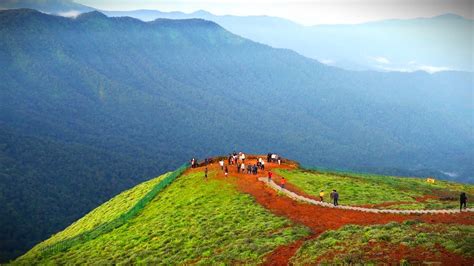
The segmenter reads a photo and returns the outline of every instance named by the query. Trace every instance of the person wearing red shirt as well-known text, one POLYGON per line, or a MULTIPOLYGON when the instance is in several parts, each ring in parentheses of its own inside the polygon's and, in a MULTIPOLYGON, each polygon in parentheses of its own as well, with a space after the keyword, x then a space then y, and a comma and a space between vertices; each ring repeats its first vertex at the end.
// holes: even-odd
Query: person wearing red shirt
POLYGON ((281 184, 281 188, 284 189, 285 188, 286 180, 284 177, 282 177, 280 182, 281 184))

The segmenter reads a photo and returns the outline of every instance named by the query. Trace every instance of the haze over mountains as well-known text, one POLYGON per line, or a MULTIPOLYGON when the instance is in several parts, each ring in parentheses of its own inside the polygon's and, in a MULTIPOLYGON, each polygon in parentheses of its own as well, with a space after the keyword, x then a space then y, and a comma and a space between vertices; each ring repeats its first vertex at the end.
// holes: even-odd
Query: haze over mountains
POLYGON ((0 11, 0 62, 1 116, 1 165, 0 194, 1 214, 0 228, 2 259, 15 256, 69 223, 120 191, 181 164, 192 156, 202 157, 239 150, 257 153, 273 151, 298 160, 306 165, 400 174, 434 175, 464 182, 473 182, 474 171, 472 161, 474 154, 472 84, 472 72, 447 72, 428 74, 424 72, 403 73, 353 72, 325 65, 286 49, 277 49, 237 36, 215 23, 199 19, 183 20, 160 19, 147 23, 131 18, 109 18, 98 12, 85 13, 74 19, 44 14, 30 9, 0 11))
MULTIPOLYGON (((215 15, 203 10, 191 13, 175 12, 163 12, 156 10, 113 11, 98 10, 109 16, 128 16, 149 22, 158 18, 180 19, 199 18, 216 22, 226 29, 240 36, 275 47, 291 49, 305 56, 316 59, 326 64, 352 70, 366 70, 411 72, 419 70, 431 73, 450 70, 474 71, 472 46, 472 32, 474 32, 474 21, 454 14, 442 14, 436 17, 401 20, 394 19, 360 24, 304 26, 286 19, 268 16, 239 16, 227 15, 223 16, 215 15)), ((26 1, 8 1, 0 4, 0 8, 26 7, 41 10, 48 13, 67 15, 75 15, 93 10, 93 8, 82 5, 67 0, 41 1, 30 0, 26 1)))

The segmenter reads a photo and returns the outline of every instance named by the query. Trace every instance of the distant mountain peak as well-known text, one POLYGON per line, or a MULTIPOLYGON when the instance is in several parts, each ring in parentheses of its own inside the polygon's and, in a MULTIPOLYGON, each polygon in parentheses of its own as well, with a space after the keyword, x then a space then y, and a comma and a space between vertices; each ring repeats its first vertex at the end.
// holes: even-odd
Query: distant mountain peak
POLYGON ((89 12, 80 14, 77 18, 80 19, 104 19, 109 18, 106 15, 98 11, 93 11, 89 12))
POLYGON ((192 13, 191 14, 191 15, 204 16, 213 15, 213 14, 205 10, 201 10, 203 9, 199 10, 198 10, 192 13))

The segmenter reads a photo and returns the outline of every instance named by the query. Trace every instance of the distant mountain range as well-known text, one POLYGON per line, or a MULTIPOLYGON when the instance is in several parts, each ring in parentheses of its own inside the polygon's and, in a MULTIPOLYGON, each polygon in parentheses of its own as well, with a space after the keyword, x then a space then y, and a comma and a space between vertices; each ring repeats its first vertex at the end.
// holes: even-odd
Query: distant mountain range
MULTIPOLYGON (((243 37, 279 48, 287 48, 326 64, 352 70, 399 71, 403 72, 420 70, 431 73, 450 70, 474 71, 472 41, 474 29, 474 21, 454 14, 446 14, 431 18, 422 18, 402 20, 389 20, 351 25, 326 25, 304 26, 282 18, 266 16, 234 16, 230 15, 220 16, 212 14, 203 10, 191 13, 175 12, 163 12, 155 10, 136 10, 132 11, 100 11, 109 16, 128 16, 140 19, 144 21, 150 21, 160 18, 178 19, 199 18, 216 22, 228 30, 243 37)), ((12 8, 25 7, 63 15, 77 15, 78 13, 90 11, 94 9, 68 0, 50 0, 44 1, 28 0, 26 1, 7 1, 0 4, 0 8, 12 8)))

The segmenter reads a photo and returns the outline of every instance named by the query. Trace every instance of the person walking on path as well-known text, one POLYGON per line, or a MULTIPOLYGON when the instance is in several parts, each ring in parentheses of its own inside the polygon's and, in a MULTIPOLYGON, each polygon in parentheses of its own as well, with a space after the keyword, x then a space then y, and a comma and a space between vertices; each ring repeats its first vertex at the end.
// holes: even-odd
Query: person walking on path
POLYGON ((224 170, 224 160, 223 159, 219 161, 219 164, 221 168, 221 170, 224 170))
POLYGON ((321 190, 319 194, 320 199, 320 203, 321 202, 325 201, 323 200, 324 194, 325 196, 324 190, 321 190))
POLYGON ((338 199, 339 195, 337 191, 335 190, 333 190, 330 195, 330 196, 333 201, 334 206, 338 206, 338 199))
POLYGON ((205 178, 207 181, 208 173, 208 169, 206 165, 205 172, 205 178))
POLYGON ((245 173, 245 168, 246 170, 245 165, 243 162, 241 165, 241 172, 244 173, 245 173))
POLYGON ((282 177, 280 182, 282 190, 283 189, 285 189, 286 181, 287 180, 283 177, 282 177))
POLYGON ((265 164, 263 160, 262 159, 261 166, 261 170, 264 170, 265 168, 265 164))
POLYGON ((241 165, 238 163, 236 163, 238 173, 240 173, 241 165))
POLYGON ((268 171, 268 182, 271 182, 273 173, 270 171, 268 171))
POLYGON ((228 168, 229 167, 225 166, 225 171, 224 169, 225 177, 229 176, 228 175, 228 168))
POLYGON ((252 166, 249 164, 247 167, 247 174, 251 174, 252 170, 252 166))
POLYGON ((464 209, 468 208, 467 207, 467 197, 465 192, 462 192, 460 195, 460 210, 461 212, 464 206, 464 209))

